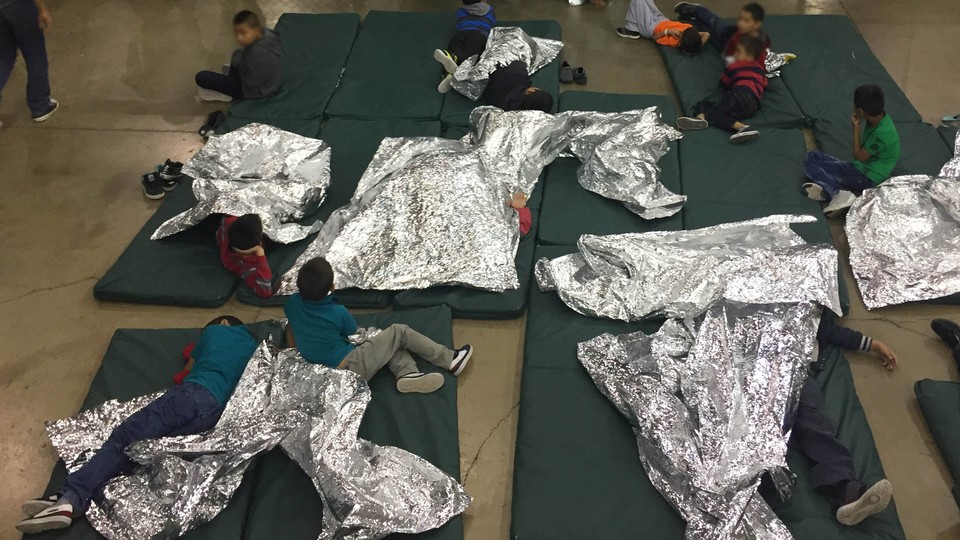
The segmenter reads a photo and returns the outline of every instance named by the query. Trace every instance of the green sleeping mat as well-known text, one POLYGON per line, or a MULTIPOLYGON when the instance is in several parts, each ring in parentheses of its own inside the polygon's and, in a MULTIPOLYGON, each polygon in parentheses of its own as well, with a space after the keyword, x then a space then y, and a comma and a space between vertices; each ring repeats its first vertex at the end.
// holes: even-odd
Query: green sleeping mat
MULTIPOLYGON (((936 175, 942 167, 952 156, 952 147, 945 144, 942 137, 932 125, 920 122, 896 123, 896 128, 900 137, 901 147, 900 158, 891 176, 913 174, 936 175)), ((850 119, 843 121, 825 120, 818 121, 812 129, 819 149, 840 159, 849 161, 853 160, 852 143, 852 129, 850 119)))
MULTIPOLYGON (((184 536, 192 540, 235 540, 255 538, 276 538, 277 532, 282 530, 284 539, 316 539, 319 534, 319 500, 308 477, 278 449, 263 456, 250 468, 228 507, 211 522, 184 536)), ((419 455, 459 479, 459 453, 456 379, 446 374, 447 382, 439 392, 427 395, 401 395, 395 389, 392 375, 385 370, 371 381, 373 396, 359 434, 377 444, 398 446, 419 455)), ((184 366, 179 351, 199 336, 200 329, 167 329, 163 330, 117 330, 83 405, 84 410, 110 399, 129 399, 170 386, 172 376, 184 366)), ((442 344, 452 346, 452 321, 449 309, 437 308, 394 313, 357 316, 360 326, 384 327, 396 323, 406 324, 442 344)), ((85 520, 79 520, 68 529, 35 536, 39 539, 103 540, 85 520)), ((416 536, 438 540, 462 539, 462 518, 458 517, 436 530, 416 536)), ((280 327, 271 321, 250 325, 258 339, 272 333, 277 340, 281 338, 280 327)), ((66 469, 62 462, 58 462, 47 489, 50 495, 62 484, 66 469)), ((434 367, 420 361, 421 368, 433 371, 434 367)))
MULTIPOLYGON (((703 100, 718 101, 721 95, 719 83, 724 70, 724 62, 719 51, 707 44, 696 56, 685 55, 676 48, 657 46, 660 52, 672 81, 684 114, 690 115, 694 113, 697 104, 703 100)), ((805 118, 793 96, 780 77, 769 78, 768 86, 762 97, 760 109, 756 115, 745 122, 755 127, 779 127, 784 128, 799 127, 805 124, 805 118)), ((792 69, 792 64, 781 69, 782 73, 792 69)))
POLYGON ((944 125, 937 126, 937 130, 952 152, 955 147, 956 139, 958 131, 958 128, 944 125))
MULTIPOLYGON (((282 87, 275 95, 262 99, 237 101, 230 109, 229 116, 237 118, 220 127, 217 132, 225 132, 239 127, 239 123, 248 120, 271 124, 286 129, 281 124, 291 125, 289 121, 304 120, 314 120, 318 125, 326 107, 337 86, 360 23, 360 16, 354 13, 322 14, 284 13, 275 27, 281 38, 284 50, 282 87)), ((315 132, 300 134, 316 137, 315 132)))
POLYGON ((220 220, 213 216, 186 231, 155 242, 149 238, 162 223, 197 204, 191 188, 191 180, 185 179, 177 188, 167 194, 157 210, 138 233, 112 266, 94 286, 94 295, 98 300, 195 307, 215 307, 223 305, 234 291, 239 280, 221 265, 215 236, 220 220))
POLYGON ((772 49, 777 52, 790 52, 799 56, 781 71, 781 77, 805 116, 810 120, 848 120, 853 109, 853 92, 859 85, 876 84, 885 92, 885 109, 897 122, 920 122, 921 116, 871 50, 855 26, 846 16, 826 15, 785 15, 767 17, 764 22, 765 29, 772 39, 772 49))
MULTIPOLYGON (((476 102, 472 101, 453 90, 446 94, 441 111, 440 118, 445 125, 464 126, 469 126, 469 114, 476 107, 488 104, 482 97, 476 102)), ((562 40, 561 28, 558 22, 553 20, 530 20, 528 21, 499 21, 497 26, 510 27, 519 27, 530 36, 557 40, 562 40)), ((554 107, 553 111, 557 111, 557 99, 560 92, 559 73, 561 60, 559 56, 549 64, 535 73, 531 78, 533 86, 546 91, 554 97, 554 107)), ((445 40, 437 44, 435 48, 445 48, 450 36, 454 34, 455 28, 451 27, 445 40)), ((444 72, 437 64, 436 73, 437 84, 444 72)))
POLYGON ((915 383, 914 389, 922 413, 928 427, 954 481, 953 494, 956 501, 960 506, 960 488, 957 484, 960 477, 960 412, 960 384, 954 382, 925 379, 915 383))
MULTIPOLYGON (((349 203, 364 172, 383 139, 387 137, 416 136, 440 136, 441 130, 440 123, 436 121, 420 121, 400 119, 386 120, 360 120, 333 118, 324 122, 319 138, 329 144, 332 150, 331 161, 331 180, 326 199, 317 212, 303 221, 326 220, 335 210, 349 203)), ((290 269, 315 236, 313 235, 302 241, 287 245, 273 244, 268 251, 268 259, 276 281, 290 269)), ((336 293, 345 305, 352 307, 379 308, 389 306, 392 294, 388 291, 366 291, 355 289, 345 289, 336 293)), ((281 305, 286 302, 286 297, 259 298, 242 282, 237 291, 237 299, 245 303, 256 305, 281 305)))
MULTIPOLYGON (((547 171, 538 237, 541 244, 574 245, 582 234, 613 234, 629 232, 646 232, 654 230, 682 230, 682 212, 668 218, 646 220, 630 211, 621 203, 586 190, 578 183, 577 172, 580 165, 579 160, 572 158, 560 158, 549 166, 547 171)), ((611 94, 588 92, 563 92, 560 99, 560 111, 591 110, 603 112, 615 112, 657 106, 666 121, 675 116, 672 100, 666 96, 611 94)), ((675 193, 682 193, 677 143, 672 143, 670 151, 659 162, 662 172, 661 182, 675 193)))
MULTIPOLYGON (((635 439, 628 423, 599 391, 576 358, 576 344, 606 332, 654 331, 659 323, 651 322, 629 324, 580 316, 565 306, 553 292, 543 294, 534 288, 531 293, 526 339, 514 473, 511 539, 571 540, 596 538, 599 530, 609 540, 654 537, 660 539, 683 538, 684 522, 649 481, 639 461, 635 439)), ((850 529, 835 522, 827 501, 813 493, 807 481, 807 466, 802 458, 792 453, 787 455, 793 471, 800 477, 791 503, 776 510, 798 539, 903 539, 904 535, 894 506, 850 529)), ((849 366, 837 351, 817 380, 824 386, 829 411, 840 427, 839 438, 852 449, 857 470, 867 481, 879 480, 884 474, 871 433, 853 387, 849 366)), ((561 246, 540 246, 537 257, 557 257, 575 249, 561 246)))
POLYGON ((339 85, 325 112, 329 116, 364 118, 409 118, 435 120, 439 118, 445 96, 437 91, 440 75, 439 65, 433 58, 433 50, 446 44, 455 26, 455 14, 453 10, 442 13, 426 13, 371 11, 365 18, 348 59, 339 85))

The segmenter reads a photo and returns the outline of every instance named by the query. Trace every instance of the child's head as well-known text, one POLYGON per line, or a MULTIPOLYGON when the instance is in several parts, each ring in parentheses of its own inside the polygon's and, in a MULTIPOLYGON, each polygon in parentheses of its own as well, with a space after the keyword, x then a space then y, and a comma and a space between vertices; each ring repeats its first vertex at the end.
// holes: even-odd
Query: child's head
POLYGON ((742 6, 737 22, 738 32, 742 35, 753 35, 761 29, 765 15, 765 9, 758 3, 752 2, 742 6))
POLYGON ((233 316, 227 315, 222 315, 215 318, 209 322, 204 326, 204 330, 205 329, 212 326, 242 326, 245 324, 238 318, 233 316))
POLYGON ((246 47, 258 41, 263 35, 263 31, 259 19, 256 14, 248 10, 244 10, 237 13, 234 17, 233 21, 235 37, 238 44, 242 47, 246 47))
POLYGON ((301 297, 306 300, 311 300, 315 301, 322 300, 330 293, 334 290, 334 272, 329 262, 325 259, 321 257, 316 257, 305 263, 298 273, 297 280, 297 284, 301 297))
POLYGON ((537 110, 548 113, 552 111, 553 101, 552 96, 547 92, 535 87, 529 87, 526 91, 524 96, 519 106, 519 110, 537 110))
POLYGON ((854 105, 857 113, 860 117, 864 117, 868 116, 873 117, 883 114, 885 110, 884 94, 881 88, 875 85, 865 85, 857 88, 854 93, 854 105))
POLYGON ((745 61, 756 60, 762 56, 764 49, 764 44, 758 38, 751 36, 743 36, 737 45, 734 57, 736 61, 745 61))
POLYGON ((237 218, 229 227, 227 233, 230 247, 239 251, 245 251, 256 247, 261 244, 263 237, 262 223, 258 214, 247 214, 237 218))
POLYGON ((683 52, 690 55, 696 54, 701 49, 703 42, 699 32, 695 27, 691 27, 684 30, 681 34, 678 48, 683 52))

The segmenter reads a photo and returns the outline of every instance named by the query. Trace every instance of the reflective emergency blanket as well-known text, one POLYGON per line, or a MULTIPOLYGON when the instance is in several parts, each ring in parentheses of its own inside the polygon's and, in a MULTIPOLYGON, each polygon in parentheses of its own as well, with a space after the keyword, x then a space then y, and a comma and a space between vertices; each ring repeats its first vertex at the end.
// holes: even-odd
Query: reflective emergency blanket
MULTIPOLYGON (((808 364, 812 361, 820 308, 810 303, 790 305, 744 306, 723 302, 713 306, 698 321, 668 321, 653 337, 638 333, 615 336, 606 333, 578 346, 578 357, 600 390, 629 421, 637 438, 640 459, 650 480, 687 523, 686 539, 787 539, 793 537, 756 491, 763 472, 772 472, 775 478, 785 478, 788 434, 783 431, 785 420, 794 414, 808 364)), ((790 490, 790 486, 779 486, 782 492, 790 490)))
POLYGON ((183 173, 193 178, 193 190, 198 205, 164 222, 150 238, 157 240, 181 232, 199 223, 212 214, 234 215, 257 214, 262 218, 264 234, 278 243, 288 243, 300 240, 319 229, 321 222, 307 227, 295 223, 314 210, 323 202, 330 179, 330 148, 322 141, 302 136, 262 124, 251 124, 223 135, 213 135, 203 147, 183 165, 183 173))
POLYGON ((461 94, 474 101, 480 98, 486 88, 489 77, 498 66, 505 66, 516 61, 521 61, 527 65, 529 75, 535 73, 555 59, 563 47, 562 41, 528 36, 522 29, 516 27, 496 27, 491 30, 484 52, 479 57, 474 56, 462 61, 453 78, 453 88, 461 94))
POLYGON ((551 260, 541 259, 537 264, 535 272, 541 290, 556 290, 565 304, 581 314, 629 321, 658 317, 690 317, 699 315, 719 300, 756 304, 816 302, 841 315, 837 282, 838 255, 831 246, 807 244, 789 228, 789 223, 812 222, 813 216, 774 216, 694 230, 620 234, 604 236, 583 235, 578 242, 579 252, 551 260))
MULTIPOLYGON (((320 538, 380 539, 395 532, 417 533, 438 527, 467 508, 471 499, 455 480, 417 456, 395 447, 381 447, 357 438, 358 428, 370 399, 370 391, 362 379, 351 372, 303 362, 293 348, 277 352, 264 342, 254 354, 216 427, 207 433, 144 441, 131 446, 126 453, 142 466, 133 475, 118 477, 105 487, 103 503, 92 503, 86 517, 99 532, 110 540, 153 540, 174 538, 214 518, 228 503, 253 457, 280 444, 312 479, 323 502, 323 529, 320 538)), ((157 397, 160 393, 126 402, 109 401, 75 417, 48 423, 47 431, 54 446, 71 473, 87 462, 119 423, 157 397)))
POLYGON ((778 53, 771 51, 768 48, 765 63, 765 67, 768 78, 771 78, 780 76, 780 68, 797 58, 796 54, 790 53, 778 53))

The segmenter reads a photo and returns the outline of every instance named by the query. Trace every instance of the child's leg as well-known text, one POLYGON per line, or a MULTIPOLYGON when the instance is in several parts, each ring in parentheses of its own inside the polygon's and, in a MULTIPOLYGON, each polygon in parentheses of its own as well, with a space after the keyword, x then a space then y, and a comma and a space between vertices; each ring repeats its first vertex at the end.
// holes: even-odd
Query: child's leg
POLYGON ((818 151, 810 151, 807 155, 804 165, 805 175, 822 188, 831 200, 842 189, 841 178, 844 176, 847 163, 828 154, 818 151))
POLYGON ((666 19, 666 18, 653 3, 653 0, 631 0, 625 19, 625 28, 631 31, 640 33, 645 38, 652 39, 655 26, 666 19))
POLYGON ((700 5, 692 6, 683 8, 679 14, 682 21, 691 23, 699 32, 710 32, 709 43, 714 46, 717 50, 723 50, 730 39, 736 32, 736 26, 726 21, 718 16, 706 7, 700 5))
POLYGON ((415 354, 442 368, 449 369, 452 363, 454 352, 436 343, 402 324, 395 324, 383 330, 356 348, 344 359, 343 366, 369 380, 386 364, 397 377, 418 371, 413 358, 407 352, 415 354))
POLYGON ((457 32, 451 39, 450 43, 448 44, 447 51, 453 55, 458 65, 472 56, 482 54, 485 49, 488 37, 481 32, 467 30, 457 32))
POLYGON ((231 69, 230 75, 225 75, 210 71, 202 71, 197 73, 195 77, 196 84, 202 88, 223 93, 237 99, 243 99, 242 84, 236 70, 231 69))

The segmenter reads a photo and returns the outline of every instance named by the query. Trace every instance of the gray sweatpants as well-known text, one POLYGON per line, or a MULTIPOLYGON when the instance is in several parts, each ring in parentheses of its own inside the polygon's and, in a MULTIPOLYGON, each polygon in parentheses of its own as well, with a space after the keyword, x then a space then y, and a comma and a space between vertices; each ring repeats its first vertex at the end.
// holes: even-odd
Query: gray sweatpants
POLYGON ((626 16, 625 23, 625 28, 632 31, 639 32, 644 38, 653 39, 654 28, 661 22, 667 19, 657 7, 652 0, 631 0, 626 16))
POLYGON ((345 357, 341 366, 358 374, 368 381, 385 365, 389 368, 396 378, 419 371, 411 352, 441 368, 449 369, 452 363, 454 352, 402 324, 394 324, 379 333, 358 346, 345 357))

